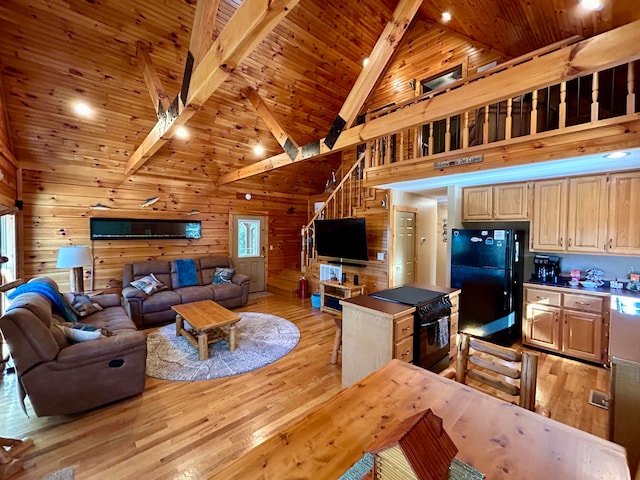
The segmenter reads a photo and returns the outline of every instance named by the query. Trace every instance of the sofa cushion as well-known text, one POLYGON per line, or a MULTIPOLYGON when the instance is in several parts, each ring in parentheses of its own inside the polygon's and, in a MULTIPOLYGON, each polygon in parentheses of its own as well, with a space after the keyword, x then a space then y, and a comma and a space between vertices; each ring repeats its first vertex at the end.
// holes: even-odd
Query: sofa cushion
POLYGON ((23 293, 12 300, 6 311, 9 312, 15 309, 22 308, 29 310, 36 317, 44 323, 47 327, 51 326, 52 309, 52 305, 50 301, 42 295, 35 293, 23 293))
POLYGON ((199 278, 196 263, 193 259, 178 259, 173 261, 172 262, 172 281, 174 290, 179 288, 199 285, 199 278))
POLYGON ((120 306, 113 306, 93 314, 83 319, 84 322, 98 328, 104 329, 116 334, 123 331, 135 331, 136 329, 135 325, 127 315, 125 309, 120 306))
POLYGON ((213 300, 217 302, 217 301, 228 300, 226 299, 241 297, 242 295, 242 289, 239 285, 232 283, 227 284, 215 284, 211 286, 214 292, 214 296, 213 300))
POLYGON ((192 286, 176 289, 175 292, 179 294, 182 300, 181 303, 188 303, 205 300, 213 300, 214 296, 213 291, 207 286, 192 286))
POLYGON ((143 314, 168 310, 174 305, 177 305, 182 303, 180 295, 174 291, 166 290, 157 293, 147 298, 142 305, 142 312, 143 314))
POLYGON ((132 286, 142 291, 148 295, 152 295, 158 292, 163 290, 167 290, 169 287, 160 281, 152 273, 148 275, 140 278, 131 282, 131 286, 132 286))

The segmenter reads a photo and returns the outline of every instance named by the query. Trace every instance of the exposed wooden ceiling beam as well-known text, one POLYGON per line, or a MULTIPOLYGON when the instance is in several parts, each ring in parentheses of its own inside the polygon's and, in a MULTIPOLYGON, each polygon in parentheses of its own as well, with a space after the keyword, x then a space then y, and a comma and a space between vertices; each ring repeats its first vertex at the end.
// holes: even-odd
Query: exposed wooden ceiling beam
POLYGON ((148 89, 150 96, 158 117, 160 117, 169 108, 170 100, 156 71, 151 58, 148 52, 148 46, 142 42, 137 42, 137 58, 142 67, 144 79, 148 89))
POLYGON ((300 0, 274 0, 267 2, 263 0, 244 0, 230 19, 225 27, 209 49, 191 75, 184 75, 188 79, 188 85, 183 84, 181 96, 176 97, 164 119, 160 119, 126 164, 125 175, 129 175, 136 171, 172 137, 177 127, 184 124, 200 109, 207 100, 237 67, 291 10, 300 0))
POLYGON ((421 4, 423 0, 400 0, 393 14, 379 38, 370 55, 366 67, 364 67, 347 97, 331 128, 324 142, 331 149, 344 127, 349 128, 354 122, 359 111, 373 89, 378 79, 384 70, 389 60, 395 51, 421 4))
MULTIPOLYGON (((470 110, 494 103, 510 96, 515 96, 554 84, 618 65, 640 59, 640 50, 636 49, 640 41, 640 20, 639 20, 562 49, 509 68, 425 101, 413 104, 363 124, 345 130, 331 151, 321 143, 319 154, 296 160, 316 159, 329 153, 351 148, 364 142, 407 128, 427 123, 459 113, 463 109, 470 110)), ((222 185, 294 163, 284 155, 278 155, 218 177, 217 185, 222 185)))
POLYGON ((214 41, 215 26, 215 22, 219 6, 219 0, 198 0, 196 8, 192 30, 190 40, 189 50, 194 58, 193 68, 196 68, 212 45, 214 41))
POLYGON ((291 160, 297 157, 299 150, 299 146, 285 130, 269 108, 264 102, 256 90, 251 87, 248 87, 243 91, 259 115, 265 123, 270 131, 285 151, 291 160))

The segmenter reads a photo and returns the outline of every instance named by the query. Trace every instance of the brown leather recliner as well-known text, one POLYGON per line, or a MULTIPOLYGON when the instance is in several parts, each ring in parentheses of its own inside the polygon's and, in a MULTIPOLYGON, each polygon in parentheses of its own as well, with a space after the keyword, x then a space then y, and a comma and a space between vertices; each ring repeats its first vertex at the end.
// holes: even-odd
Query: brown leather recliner
MULTIPOLYGON (((37 293, 28 292, 16 296, 0 320, 0 329, 9 347, 21 385, 29 399, 37 416, 60 415, 77 413, 141 393, 144 389, 146 358, 146 334, 138 331, 120 303, 120 297, 115 294, 93 296, 92 301, 104 308, 78 321, 108 330, 113 335, 79 343, 70 342, 55 324, 65 321, 47 297, 37 293)), ((50 278, 39 278, 57 286, 50 278)))

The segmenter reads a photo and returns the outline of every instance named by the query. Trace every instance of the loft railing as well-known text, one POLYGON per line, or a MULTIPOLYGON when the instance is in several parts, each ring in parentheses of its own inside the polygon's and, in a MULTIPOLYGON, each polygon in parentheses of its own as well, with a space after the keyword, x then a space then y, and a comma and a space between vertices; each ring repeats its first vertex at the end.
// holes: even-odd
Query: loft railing
MULTIPOLYGON (((517 96, 507 97, 497 102, 469 110, 461 109, 453 115, 424 124, 391 133, 367 142, 365 148, 365 168, 382 166, 413 159, 428 158, 435 155, 522 137, 630 114, 640 112, 640 95, 636 95, 635 79, 640 73, 640 62, 630 62, 531 91, 517 96)), ((465 79, 401 104, 393 105, 365 114, 366 121, 446 93, 452 90, 574 43, 577 37, 498 66, 481 74, 465 79)))
POLYGON ((301 264, 303 271, 317 255, 315 247, 315 242, 314 221, 318 219, 330 219, 350 217, 355 216, 357 208, 363 208, 365 205, 365 201, 371 189, 364 186, 363 179, 363 171, 365 163, 365 153, 363 152, 359 155, 358 159, 337 185, 327 199, 321 208, 316 212, 307 225, 302 228, 301 233, 302 237, 301 260, 301 264))

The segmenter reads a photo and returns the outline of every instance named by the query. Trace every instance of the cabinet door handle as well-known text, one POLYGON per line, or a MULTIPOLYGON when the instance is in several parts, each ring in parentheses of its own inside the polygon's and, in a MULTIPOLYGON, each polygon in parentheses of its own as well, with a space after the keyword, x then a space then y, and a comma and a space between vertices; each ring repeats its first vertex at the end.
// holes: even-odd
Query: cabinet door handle
POLYGON ((550 298, 548 297, 536 296, 537 299, 542 300, 547 300, 550 298))
POLYGON ((568 240, 568 247, 571 247, 572 245, 572 240, 570 237, 568 240))
POLYGON ((559 246, 562 247, 563 245, 563 237, 560 237, 559 242, 559 246))
POLYGON ((573 302, 578 305, 586 306, 590 306, 592 304, 589 302, 577 301, 573 302))

